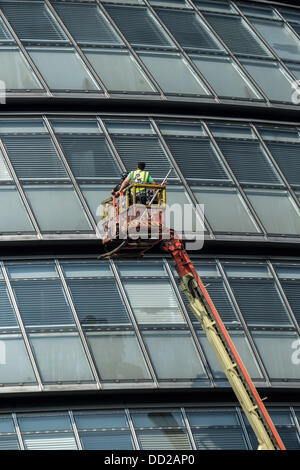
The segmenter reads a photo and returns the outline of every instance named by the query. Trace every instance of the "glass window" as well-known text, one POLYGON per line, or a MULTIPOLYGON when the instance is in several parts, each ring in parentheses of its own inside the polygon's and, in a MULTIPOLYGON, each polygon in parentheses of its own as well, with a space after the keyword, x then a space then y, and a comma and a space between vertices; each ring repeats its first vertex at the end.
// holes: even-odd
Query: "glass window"
POLYGON ((253 129, 248 125, 244 125, 220 124, 212 124, 208 123, 209 128, 213 135, 217 138, 222 138, 245 139, 252 139, 258 140, 254 133, 253 129))
POLYGON ((36 380, 32 366, 22 337, 18 334, 0 335, 0 383, 4 385, 12 385, 35 384, 36 380))
POLYGON ((99 87, 91 75, 86 68, 79 55, 72 48, 53 48, 45 47, 41 48, 37 47, 29 47, 28 51, 47 83, 52 90, 63 91, 99 91, 99 87))
POLYGON ((176 53, 148 52, 140 52, 139 55, 142 60, 162 89, 167 94, 182 94, 207 96, 211 94, 189 66, 185 59, 181 55, 176 53))
POLYGON ((265 263, 261 264, 243 263, 245 264, 233 264, 225 262, 224 264, 224 268, 228 276, 233 278, 237 277, 242 278, 267 278, 272 279, 273 277, 268 267, 265 263))
POLYGON ((138 411, 130 413, 133 423, 135 427, 143 427, 141 428, 149 427, 153 428, 154 427, 180 427, 184 426, 184 422, 181 413, 177 411, 163 411, 154 410, 145 412, 144 411, 138 412, 138 411))
POLYGON ((204 204, 204 213, 213 230, 219 232, 231 232, 258 233, 259 231, 253 220, 240 195, 236 189, 222 188, 211 188, 207 187, 199 188, 194 187, 193 190, 197 199, 200 204, 204 204))
POLYGON ((20 450, 19 443, 17 439, 17 437, 11 436, 1 436, 0 439, 0 450, 20 450))
POLYGON ((153 430, 138 430, 137 435, 140 447, 143 450, 187 450, 191 449, 191 445, 186 431, 182 429, 157 429, 153 430))
MULTIPOLYGON (((290 305, 297 320, 300 326, 300 285, 299 281, 300 277, 300 273, 299 269, 296 275, 298 279, 281 280, 281 284, 290 305)), ((285 270, 284 277, 286 277, 286 268, 281 268, 285 270)), ((294 275, 289 273, 287 274, 291 277, 294 275)), ((282 269, 278 267, 277 271, 278 273, 278 269, 282 269)))
MULTIPOLYGON (((297 80, 300 80, 300 68, 299 64, 293 63, 286 63, 286 64, 291 72, 294 74, 297 80)), ((296 89, 292 88, 294 94, 295 93, 294 90, 296 89)), ((300 33, 300 29, 299 27, 299 31, 300 33)), ((297 97, 299 96, 297 95, 296 95, 297 97)))
POLYGON ((236 428, 232 428, 220 429, 216 428, 200 429, 194 429, 193 434, 197 449, 200 450, 247 450, 248 448, 245 436, 244 436, 240 427, 236 428))
POLYGON ((283 191, 259 190, 252 189, 245 191, 250 201, 261 220, 268 233, 281 234, 300 235, 300 223, 299 210, 296 206, 287 192, 283 191))
POLYGON ((110 267, 108 261, 97 261, 96 263, 90 262, 86 262, 82 263, 61 263, 61 266, 66 277, 78 278, 83 277, 81 278, 88 277, 95 277, 112 276, 112 272, 110 267))
POLYGON ((32 333, 28 335, 34 351, 37 363, 43 382, 49 383, 64 382, 90 382, 94 380, 88 364, 78 333, 32 333))
POLYGON ((74 319, 69 304, 68 304, 60 280, 32 280, 18 281, 13 281, 13 287, 20 312, 22 316, 24 324, 29 327, 48 326, 59 326, 74 325, 74 319))
POLYGON ((29 434, 23 435, 24 446, 26 450, 49 450, 47 451, 56 450, 77 450, 77 446, 75 438, 72 434, 68 433, 48 433, 46 434, 41 434, 33 435, 29 434))
POLYGON ((14 47, 5 47, 1 46, 0 49, 1 73, 1 79, 5 84, 6 91, 15 90, 19 91, 23 90, 38 91, 44 90, 42 86, 39 82, 33 71, 27 62, 25 58, 18 48, 14 47))
POLYGON ((278 8, 278 9, 281 14, 287 21, 291 22, 300 23, 300 12, 299 10, 291 9, 286 10, 282 8, 278 8))
POLYGON ((87 333, 87 339, 89 344, 100 375, 102 380, 107 381, 116 381, 149 380, 151 378, 147 368, 146 363, 137 340, 134 333, 129 331, 124 332, 116 331, 87 333))
POLYGON ((260 143, 256 141, 229 140, 217 139, 217 143, 239 181, 244 184, 264 184, 283 185, 274 167, 271 163, 265 151, 260 143))
POLYGON ((34 212, 42 231, 91 231, 89 223, 77 196, 74 191, 70 186, 47 185, 34 185, 29 186, 24 186, 25 193, 34 212))
POLYGON ((0 23, 0 38, 1 42, 4 41, 12 41, 13 39, 9 31, 1 18, 0 23))
POLYGON ((154 6, 177 7, 175 8, 187 8, 191 9, 192 7, 187 2, 187 0, 149 0, 149 3, 154 6))
POLYGON ((186 410, 187 417, 189 422, 192 427, 197 427, 220 426, 237 426, 240 424, 236 413, 229 410, 216 411, 212 409, 205 411, 204 410, 198 411, 190 411, 186 410))
POLYGON ((201 10, 214 11, 221 12, 236 13, 236 11, 229 2, 225 0, 217 1, 194 0, 194 4, 201 10))
POLYGON ((181 331, 144 331, 143 336, 157 375, 160 380, 164 380, 183 379, 187 380, 196 379, 207 379, 207 376, 190 333, 181 331))
POLYGON ((293 33, 291 29, 287 27, 284 23, 272 21, 267 21, 260 19, 256 19, 252 18, 251 22, 278 55, 280 57, 284 59, 293 59, 297 60, 299 56, 300 52, 300 42, 297 38, 293 33))
POLYGON ((96 49, 83 49, 85 54, 108 90, 114 92, 127 92, 156 93, 156 90, 134 58, 128 51, 108 49, 94 50, 96 49))
POLYGON ((51 119, 50 122, 56 134, 96 134, 98 135, 103 133, 101 128, 96 120, 97 119, 85 119, 83 120, 75 118, 77 119, 66 119, 68 120, 60 119, 51 119))
POLYGON ((55 267, 54 263, 28 263, 22 264, 24 263, 7 263, 6 266, 10 279, 39 278, 58 278, 58 274, 55 267))
POLYGON ((156 9, 157 13, 170 31, 183 48, 192 49, 217 50, 225 50, 213 35, 197 13, 193 12, 176 10, 156 9))
POLYGON ((279 19, 279 17, 275 11, 270 7, 272 6, 264 8, 260 6, 256 6, 248 5, 238 2, 237 1, 237 5, 242 12, 246 15, 250 15, 254 17, 257 16, 257 17, 268 18, 272 19, 273 18, 279 19))
POLYGON ((275 267, 277 274, 279 278, 288 279, 300 279, 300 265, 286 266, 288 265, 276 265, 273 267, 275 267))
POLYGON ((34 232, 33 226, 32 226, 24 205, 18 192, 14 186, 6 186, 2 185, 0 188, 1 199, 0 212, 0 233, 23 232, 34 232))
POLYGON ((48 136, 27 136, 4 136, 2 139, 17 175, 20 180, 33 180, 37 179, 41 180, 54 179, 62 179, 67 180, 69 177, 63 164, 58 154, 50 137, 48 136))
MULTIPOLYGON (((253 352, 247 339, 244 332, 240 331, 233 331, 233 330, 229 332, 232 341, 246 369, 252 380, 258 380, 264 378, 260 370, 253 352)), ((209 342, 204 333, 200 332, 198 334, 200 342, 207 358, 211 369, 215 378, 218 379, 227 380, 224 372, 209 342)))
POLYGON ((252 335, 271 380, 277 380, 281 382, 283 379, 298 380, 300 379, 300 371, 299 362, 300 364, 299 349, 300 339, 296 333, 292 332, 266 332, 253 332, 252 335))
POLYGON ((122 41, 112 27, 102 12, 96 4, 86 3, 70 3, 54 2, 53 5, 67 27, 76 41, 81 44, 121 44, 122 41))
POLYGON ((287 128, 280 126, 280 128, 276 127, 265 127, 257 126, 257 128, 264 140, 280 142, 280 141, 285 142, 290 142, 299 143, 299 133, 297 129, 298 128, 292 127, 287 128))
MULTIPOLYGON (((151 277, 151 278, 159 276, 160 277, 168 277, 166 270, 162 262, 157 262, 153 261, 147 262, 143 261, 137 261, 131 262, 125 261, 116 263, 121 276, 128 277, 135 277, 139 279, 142 277, 151 277)), ((149 282, 153 282, 150 279, 149 282)))
POLYGON ((276 62, 271 62, 252 60, 246 60, 242 59, 241 62, 270 100, 275 101, 291 102, 293 89, 292 90, 291 83, 293 82, 292 78, 288 76, 287 72, 276 62))
POLYGON ((100 220, 101 209, 100 206, 101 202, 111 197, 111 190, 115 184, 109 185, 111 186, 105 185, 91 185, 85 184, 87 185, 80 185, 80 188, 94 217, 95 221, 98 223, 100 220))
POLYGON ((96 412, 95 411, 88 413, 74 413, 74 417, 76 425, 79 430, 93 429, 97 429, 122 428, 129 428, 127 420, 124 412, 96 412))
POLYGON ((12 177, 5 161, 2 153, 0 149, 0 181, 11 181, 12 179, 12 177))
POLYGON ((75 135, 72 134, 68 135, 60 135, 57 137, 73 173, 76 178, 91 180, 98 179, 106 179, 119 178, 121 171, 120 167, 114 156, 106 138, 102 135, 75 135))
POLYGON ((168 185, 166 198, 168 206, 170 210, 170 221, 166 220, 166 224, 177 232, 182 234, 179 236, 185 237, 188 232, 203 231, 205 230, 203 221, 201 216, 199 212, 197 212, 186 191, 181 187, 176 186, 168 185), (174 209, 174 217, 172 217, 172 205, 174 209), (178 204, 181 210, 176 211, 178 204))
POLYGON ((115 120, 104 120, 104 121, 108 131, 112 134, 132 134, 147 135, 151 135, 155 134, 154 130, 149 121, 145 120, 134 121, 130 119, 119 120, 113 119, 115 120))
POLYGON ((300 186, 300 161, 299 157, 300 149, 300 143, 288 142, 267 142, 267 146, 274 157, 284 175, 290 184, 294 186, 300 186))
POLYGON ((169 281, 157 280, 151 280, 151 284, 149 281, 128 281, 124 282, 125 288, 136 317, 138 322, 141 324, 178 324, 186 323, 171 285, 169 281))
POLYGON ((255 34, 248 25, 245 20, 238 16, 219 15, 210 13, 204 13, 205 17, 217 33, 233 53, 240 54, 261 56, 265 57, 271 55, 262 42, 255 34))
POLYGON ((68 415, 49 415, 44 413, 41 415, 27 414, 23 416, 21 415, 18 416, 18 422, 21 432, 27 432, 31 431, 35 432, 44 431, 55 431, 72 430, 70 419, 68 415))
POLYGON ((129 431, 104 431, 99 432, 95 431, 96 432, 84 432, 79 433, 82 446, 84 450, 130 450, 134 449, 134 445, 132 437, 129 431))
POLYGON ((203 128, 202 124, 189 122, 190 123, 180 122, 175 122, 162 120, 160 121, 156 121, 163 135, 174 136, 196 136, 203 137, 207 135, 203 128))
POLYGON ((59 42, 63 40, 67 40, 65 34, 44 3, 40 1, 3 1, 1 4, 1 8, 20 39, 24 41, 52 41, 59 42))
POLYGON ((27 119, 18 119, 12 118, 14 119, 0 119, 0 133, 3 134, 14 134, 12 135, 19 134, 48 134, 48 131, 42 119, 41 118, 37 119, 25 118, 27 119))
POLYGON ((105 7, 108 12, 126 38, 132 45, 139 46, 150 46, 154 47, 157 46, 173 46, 172 42, 148 9, 144 7, 114 6, 106 5, 105 7))
POLYGON ((239 67, 231 58, 215 56, 199 56, 193 55, 190 57, 218 95, 227 98, 258 99, 262 99, 260 94, 256 90, 249 80, 239 67))
POLYGON ((11 328, 15 329, 18 325, 13 306, 5 283, 0 281, 0 328, 3 329, 11 328))

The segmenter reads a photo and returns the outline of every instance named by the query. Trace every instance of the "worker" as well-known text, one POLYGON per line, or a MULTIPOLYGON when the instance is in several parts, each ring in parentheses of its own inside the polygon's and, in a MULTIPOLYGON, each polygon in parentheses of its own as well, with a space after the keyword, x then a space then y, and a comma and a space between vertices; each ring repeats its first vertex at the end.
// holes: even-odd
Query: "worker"
POLYGON ((127 176, 127 172, 123 172, 121 175, 121 180, 111 191, 111 193, 114 197, 119 191, 123 181, 125 180, 127 176))
MULTIPOLYGON (((138 162, 137 169, 130 172, 129 173, 122 183, 119 191, 121 192, 127 185, 132 184, 139 184, 137 183, 144 184, 142 183, 149 184, 157 184, 152 178, 149 172, 145 171, 146 164, 143 162, 138 162)), ((136 202, 138 203, 147 204, 147 194, 145 188, 136 188, 136 202)))

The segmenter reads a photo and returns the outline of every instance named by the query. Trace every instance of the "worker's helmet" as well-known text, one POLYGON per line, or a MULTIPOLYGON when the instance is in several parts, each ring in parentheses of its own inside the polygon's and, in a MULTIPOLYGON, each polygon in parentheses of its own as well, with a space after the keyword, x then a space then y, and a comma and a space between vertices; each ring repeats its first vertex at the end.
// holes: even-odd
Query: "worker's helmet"
POLYGON ((124 181, 127 176, 128 173, 126 172, 122 172, 121 176, 121 180, 124 181))

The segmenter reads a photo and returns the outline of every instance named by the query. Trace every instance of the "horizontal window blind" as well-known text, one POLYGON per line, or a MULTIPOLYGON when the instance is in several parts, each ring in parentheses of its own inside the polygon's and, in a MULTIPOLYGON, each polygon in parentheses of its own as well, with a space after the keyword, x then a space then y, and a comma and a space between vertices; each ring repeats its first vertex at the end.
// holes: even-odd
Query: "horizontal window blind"
POLYGON ((12 283, 18 305, 23 321, 26 326, 59 325, 70 325, 74 324, 74 319, 72 315, 71 310, 66 300, 60 280, 36 280, 34 281, 17 281, 12 283))
POLYGON ((111 44, 117 44, 122 43, 100 10, 95 4, 65 3, 55 2, 53 5, 76 41, 80 43, 111 44))
MULTIPOLYGON (((299 450, 300 444, 299 436, 298 435, 296 430, 294 426, 289 427, 285 427, 277 426, 277 430, 287 450, 299 450)), ((256 437, 252 429, 248 427, 247 428, 247 429, 253 449, 257 450, 258 446, 258 442, 256 437)))
POLYGON ((281 284, 284 290, 286 296, 290 305, 299 324, 300 326, 300 282, 298 281, 287 281, 281 280, 281 284))
POLYGON ((247 450, 248 448, 246 444, 245 438, 242 432, 242 429, 218 428, 211 428, 209 429, 193 430, 193 434, 195 441, 197 449, 202 450, 247 450))
MULTIPOLYGON (((160 143, 156 137, 140 136, 115 136, 113 139, 115 145, 128 171, 136 169, 138 163, 141 159, 147 163, 146 171, 149 171, 153 178, 164 178, 172 165, 166 155, 160 143)), ((175 177, 174 170, 168 177, 175 177)))
POLYGON ((59 141, 69 164, 75 176, 83 178, 102 178, 100 177, 107 178, 119 177, 121 170, 112 153, 104 136, 73 136, 59 136, 59 141))
POLYGON ((276 184, 280 184, 281 182, 275 169, 273 168, 259 142, 245 142, 237 140, 231 141, 225 141, 218 138, 217 142, 221 150, 239 181, 246 184, 248 183, 253 184, 257 183, 276 184))
POLYGON ((237 17, 204 13, 204 15, 208 21, 232 52, 240 54, 255 55, 266 57, 269 56, 266 49, 257 37, 251 31, 244 19, 237 17))
POLYGON ((3 1, 5 2, 1 2, 1 8, 20 39, 25 40, 48 40, 50 41, 65 40, 66 36, 49 11, 43 2, 26 1, 22 2, 17 1, 11 2, 3 1))
POLYGON ((277 288, 274 282, 270 280, 248 280, 231 280, 230 283, 233 289, 237 301, 241 309, 243 315, 246 321, 250 325, 273 325, 277 326, 286 325, 291 325, 291 320, 281 298, 277 288))
POLYGON ((112 324, 124 323, 129 324, 130 322, 125 306, 120 296, 119 291, 115 282, 113 279, 91 280, 83 280, 73 279, 68 281, 68 283, 77 313, 82 324, 86 325, 91 324, 112 324))
POLYGON ((164 23, 181 45, 186 48, 193 48, 209 50, 213 50, 220 49, 216 41, 210 35, 207 28, 202 24, 199 16, 195 12, 161 9, 157 8, 156 11, 164 23))
POLYGON ((275 142, 270 142, 266 144, 274 157, 280 168, 286 178, 291 185, 300 186, 300 144, 285 143, 275 142))
POLYGON ((0 436, 0 450, 18 450, 20 449, 17 437, 9 436, 0 436))
POLYGON ((229 181, 229 177, 226 172, 222 163, 218 157, 209 139, 182 139, 174 137, 165 137, 165 139, 182 172, 186 178, 191 179, 229 181))
POLYGON ((123 450, 134 449, 132 440, 131 436, 129 432, 106 431, 104 432, 92 432, 80 433, 80 437, 83 449, 86 450, 123 450))
POLYGON ((69 178, 65 168, 49 136, 7 136, 2 139, 18 177, 25 180, 42 179, 58 179, 62 178, 67 179, 69 178))
POLYGON ((17 326, 18 326, 13 307, 11 303, 7 289, 7 288, 4 282, 0 282, 0 327, 17 326))
POLYGON ((170 46, 170 41, 168 38, 147 8, 139 7, 105 5, 105 7, 108 12, 128 41, 135 45, 170 46))
POLYGON ((138 438, 140 445, 141 449, 146 450, 187 450, 191 449, 190 443, 185 431, 181 430, 148 430, 146 431, 137 431, 138 438))
POLYGON ((31 436, 23 435, 23 439, 26 450, 77 450, 77 446, 76 444, 75 437, 67 434, 61 434, 57 433, 55 434, 47 434, 43 435, 31 436))
POLYGON ((12 37, 11 35, 4 24, 2 23, 2 19, 0 19, 0 40, 3 40, 12 39, 12 37))

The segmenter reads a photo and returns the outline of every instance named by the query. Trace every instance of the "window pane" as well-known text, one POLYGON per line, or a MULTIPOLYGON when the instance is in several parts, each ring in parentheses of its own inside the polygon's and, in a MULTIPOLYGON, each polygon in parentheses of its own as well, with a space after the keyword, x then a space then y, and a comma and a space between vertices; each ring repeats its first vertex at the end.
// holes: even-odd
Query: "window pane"
POLYGON ((244 73, 232 59, 225 57, 220 57, 200 56, 192 55, 191 58, 204 76, 219 96, 230 98, 261 99, 261 97, 244 73))
POLYGON ((182 379, 190 380, 191 379, 206 379, 207 376, 192 338, 189 333, 176 331, 168 332, 154 331, 156 332, 144 331, 143 336, 157 375, 159 379, 163 380, 182 379))
POLYGON ((210 409, 207 411, 187 411, 187 415, 190 425, 199 427, 201 426, 205 427, 212 426, 239 426, 239 420, 236 413, 228 410, 215 411, 215 410, 210 409))
POLYGON ((252 189, 254 190, 247 190, 246 193, 250 201, 265 227, 268 233, 283 234, 295 234, 300 235, 300 219, 299 214, 300 212, 289 196, 287 192, 281 191, 263 191, 252 189))
POLYGON ((265 263, 260 264, 246 263, 240 264, 236 263, 232 264, 224 261, 224 268, 227 274, 227 276, 231 277, 252 278, 252 277, 259 278, 267 278, 272 279, 273 277, 268 267, 265 263))
POLYGON ((60 263, 66 277, 78 278, 83 277, 81 278, 88 277, 100 277, 111 276, 113 275, 108 261, 98 261, 94 263, 86 261, 82 263, 76 263, 70 262, 60 263))
POLYGON ((36 185, 34 186, 24 186, 25 193, 34 212, 42 231, 91 231, 90 225, 77 196, 72 188, 68 186, 46 185, 44 186, 36 185))
POLYGON ((114 431, 112 432, 107 431, 103 432, 93 432, 80 433, 80 439, 84 450, 123 450, 134 449, 133 440, 130 433, 125 431, 114 431))
POLYGON ((0 432, 3 433, 13 433, 15 432, 15 428, 14 423, 11 416, 7 416, 3 415, 0 418, 0 432))
POLYGON ((267 142, 268 147, 275 159, 284 175, 288 181, 291 185, 300 186, 300 161, 299 157, 300 151, 300 143, 276 142, 267 142))
POLYGON ((5 84, 7 90, 22 90, 39 91, 44 89, 41 85, 24 57, 17 48, 0 47, 1 75, 1 79, 5 84))
POLYGON ((7 263, 6 268, 11 279, 36 278, 57 278, 58 274, 54 263, 35 263, 37 262, 22 263, 16 262, 18 263, 7 263))
POLYGON ((60 382, 91 382, 93 379, 81 342, 77 333, 51 333, 47 334, 39 333, 29 334, 29 335, 41 376, 43 381, 47 383, 60 382))
POLYGON ((257 233, 259 231, 251 217, 240 195, 235 189, 219 188, 192 188, 199 203, 204 205, 204 212, 214 231, 223 232, 234 232, 257 233))
POLYGON ((300 52, 300 42, 292 32, 284 23, 278 22, 265 21, 261 19, 256 19, 252 18, 251 22, 269 44, 280 57, 286 59, 293 59, 298 60, 300 52))
MULTIPOLYGON (((204 231, 204 224, 200 215, 195 209, 194 206, 185 190, 183 188, 176 186, 168 185, 166 197, 166 202, 170 209, 170 221, 167 221, 168 226, 174 230, 179 233, 184 231, 185 233, 187 232, 204 231), (174 203, 174 216, 172 219, 171 210, 174 203), (181 208, 181 211, 179 210, 175 212, 177 205, 181 208)), ((180 235, 184 238, 184 232, 180 235)))
POLYGON ((33 384, 37 382, 26 350, 24 342, 20 335, 2 335, 0 338, 0 382, 3 384, 33 384))
POLYGON ((253 332, 252 335, 268 373, 271 379, 281 381, 284 379, 300 379, 299 354, 299 349, 295 349, 300 345, 300 340, 297 334, 292 332, 253 332))
POLYGON ((82 44, 120 44, 122 41, 107 20, 97 5, 85 3, 70 3, 54 2, 53 5, 76 41, 82 44))
POLYGON ((157 262, 153 261, 147 262, 143 261, 136 261, 132 262, 126 261, 117 262, 117 266, 121 275, 121 276, 142 278, 140 277, 168 277, 166 270, 162 262, 157 262))
POLYGON ((147 380, 151 379, 150 375, 147 369, 146 364, 139 345, 134 333, 130 332, 116 332, 87 333, 87 338, 102 380, 106 380, 110 381, 117 380, 125 381, 136 380, 147 380))
MULTIPOLYGON (((297 320, 300 326, 300 285, 299 281, 291 280, 281 280, 281 284, 287 297, 289 303, 297 320)), ((299 274, 298 275, 300 278, 299 274)))
POLYGON ((184 426, 184 422, 182 416, 180 412, 170 411, 171 412, 165 411, 156 411, 140 412, 131 412, 130 414, 132 418, 134 426, 137 427, 180 427, 184 426))
POLYGON ((226 0, 216 1, 194 0, 194 4, 201 10, 215 11, 222 12, 232 13, 236 13, 236 11, 226 0))
POLYGON ((59 48, 37 48, 29 47, 28 51, 49 86, 53 90, 64 90, 93 91, 99 91, 99 87, 91 76, 78 54, 73 49, 59 48))
POLYGON ((23 435, 23 439, 25 448, 27 450, 77 450, 77 445, 74 436, 69 433, 57 433, 53 434, 49 433, 44 435, 43 434, 37 435, 23 435))
POLYGON ((18 329, 18 325, 13 306, 12 305, 5 282, 0 282, 0 328, 6 329, 8 327, 12 327, 10 328, 17 327, 18 329))
POLYGON ((107 185, 87 185, 89 184, 84 185, 80 185, 80 188, 96 222, 98 223, 100 220, 101 210, 100 206, 101 202, 111 197, 111 190, 115 184, 115 183, 109 186, 107 185))
POLYGON ((22 180, 33 180, 37 179, 41 180, 54 179, 70 179, 63 164, 58 154, 50 137, 46 136, 3 136, 3 142, 6 148, 7 152, 14 167, 17 175, 22 180))
POLYGON ((0 181, 10 181, 12 180, 12 176, 11 176, 6 163, 5 161, 2 153, 0 149, 0 181))
POLYGON ((186 323, 171 285, 168 281, 161 280, 157 281, 151 280, 151 284, 147 281, 126 281, 124 285, 137 320, 141 324, 179 324, 186 323))
POLYGON ((74 413, 74 418, 78 429, 82 430, 86 429, 90 429, 121 428, 129 428, 124 412, 91 412, 89 413, 74 413))
POLYGON ((180 54, 171 53, 141 52, 139 55, 149 70, 164 92, 168 94, 192 94, 208 96, 210 93, 189 66, 186 61, 180 54))
POLYGON ((137 431, 137 435, 139 442, 141 450, 187 450, 191 449, 191 447, 186 431, 178 429, 179 430, 169 430, 155 430, 137 431))
POLYGON ((30 281, 21 281, 13 282, 13 287, 22 318, 25 325, 29 327, 44 326, 57 326, 74 325, 74 319, 72 314, 60 281, 40 280, 30 281))
POLYGON ((120 92, 138 92, 151 93, 156 92, 155 88, 150 82, 132 55, 128 52, 109 49, 110 50, 103 50, 83 49, 87 57, 109 91, 120 92))
POLYGON ((42 431, 57 431, 70 430, 72 429, 70 419, 68 415, 49 415, 45 414, 41 415, 27 415, 25 416, 18 416, 18 423, 22 432, 35 431, 35 432, 42 431))
POLYGON ((21 199, 18 192, 14 186, 0 186, 1 201, 0 210, 0 233, 19 232, 33 232, 34 230, 32 226, 28 215, 21 199))
POLYGON ((193 434, 195 441, 197 449, 202 450, 247 450, 248 448, 245 437, 241 429, 228 428, 224 429, 213 428, 209 429, 201 430, 202 429, 193 430, 193 434))
POLYGON ((292 89, 291 85, 293 81, 279 64, 275 62, 258 61, 250 60, 243 60, 241 62, 257 83, 269 99, 275 101, 291 102, 293 89, 292 89))
POLYGON ((0 450, 20 450, 19 444, 17 438, 18 437, 8 436, 1 436, 0 439, 0 450))
POLYGON ((177 10, 155 9, 164 23, 180 44, 184 48, 211 50, 223 50, 222 46, 212 34, 208 28, 198 15, 194 12, 182 11, 177 10))
POLYGON ((76 119, 69 118, 65 120, 63 119, 51 119, 50 122, 56 134, 87 134, 89 135, 94 134, 98 135, 103 133, 96 119, 82 119, 74 118, 76 119))
POLYGON ((106 5, 106 9, 128 41, 133 45, 156 46, 168 46, 172 45, 171 41, 147 8, 141 7, 115 6, 106 5))

